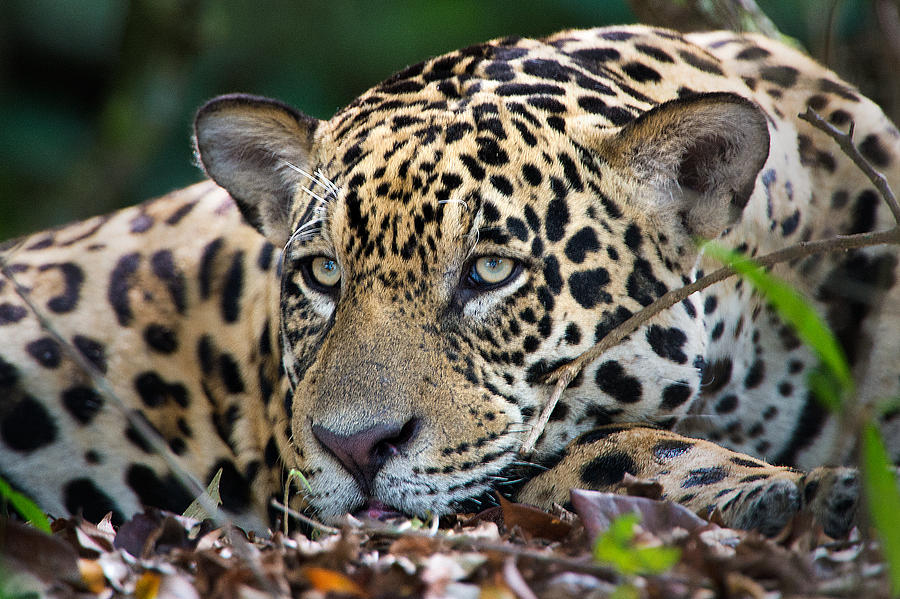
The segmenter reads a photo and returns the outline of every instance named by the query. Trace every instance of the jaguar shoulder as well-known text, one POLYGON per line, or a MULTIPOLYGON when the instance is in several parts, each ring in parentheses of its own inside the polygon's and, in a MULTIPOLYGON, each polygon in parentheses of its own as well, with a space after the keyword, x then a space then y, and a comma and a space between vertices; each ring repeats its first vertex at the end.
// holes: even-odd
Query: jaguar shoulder
MULTIPOLYGON (((727 523, 774 533, 799 509, 812 509, 832 535, 848 530, 856 500, 856 474, 839 468, 800 471, 826 464, 840 432, 804 384, 817 359, 751 288, 735 278, 710 287, 659 315, 585 369, 566 389, 525 468, 517 452, 548 398, 547 375, 583 352, 636 311, 715 266, 693 242, 703 236, 755 256, 798 241, 887 228, 891 216, 870 183, 831 141, 795 116, 810 106, 840 128, 853 122, 860 151, 900 189, 898 132, 874 104, 813 60, 768 39, 725 32, 689 35, 637 26, 563 32, 542 40, 503 38, 413 65, 366 92, 328 121, 318 121, 270 99, 239 95, 219 97, 200 109, 195 126, 197 154, 211 180, 145 204, 15 241, 2 251, 5 268, 37 309, 26 303, 7 276, 0 281, 0 471, 52 513, 80 512, 94 521, 110 510, 117 520, 149 504, 180 511, 192 498, 124 412, 150 425, 193 474, 206 481, 221 468, 223 505, 245 525, 261 527, 270 495, 281 495, 287 467, 302 470, 310 486, 298 501, 327 521, 358 510, 439 515, 470 508, 498 488, 535 504, 565 503, 570 487, 613 488, 626 472, 660 480, 666 496, 696 510, 720 509, 727 523), (126 406, 122 410, 86 370, 101 376, 126 406), (55 335, 42 328, 40 314, 51 320, 55 335)), ((818 255, 778 268, 777 273, 805 292, 834 328, 857 374, 861 402, 898 394, 900 342, 896 248, 879 247, 836 255, 818 255)), ((894 420, 884 426, 894 453, 899 450, 894 420)))

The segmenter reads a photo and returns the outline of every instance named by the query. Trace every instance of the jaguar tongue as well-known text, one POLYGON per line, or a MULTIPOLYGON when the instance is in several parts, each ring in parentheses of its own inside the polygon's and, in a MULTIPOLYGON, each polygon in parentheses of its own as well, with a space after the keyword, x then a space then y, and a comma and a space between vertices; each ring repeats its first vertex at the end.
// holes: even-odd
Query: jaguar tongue
POLYGON ((356 518, 363 521, 368 520, 382 521, 393 518, 400 518, 404 515, 392 507, 385 504, 377 500, 369 500, 361 509, 351 514, 356 518))

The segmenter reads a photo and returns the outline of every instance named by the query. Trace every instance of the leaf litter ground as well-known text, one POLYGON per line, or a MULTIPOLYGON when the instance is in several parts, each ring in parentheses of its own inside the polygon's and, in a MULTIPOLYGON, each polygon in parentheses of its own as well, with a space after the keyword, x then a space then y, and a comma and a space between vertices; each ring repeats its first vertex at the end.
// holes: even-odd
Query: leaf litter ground
POLYGON ((445 597, 511 599, 552 598, 677 598, 889 597, 884 565, 873 542, 863 540, 856 529, 848 540, 830 540, 801 516, 774 539, 718 526, 715 513, 708 522, 676 504, 656 499, 660 491, 653 483, 631 480, 624 487, 632 495, 576 491, 572 492, 572 512, 558 507, 550 513, 505 501, 479 514, 452 516, 433 528, 416 521, 396 520, 385 523, 363 523, 349 519, 337 534, 228 534, 221 528, 160 511, 148 510, 114 529, 108 518, 95 525, 80 519, 55 519, 50 536, 16 520, 0 519, 0 599, 47 597, 91 597, 184 598, 349 597, 364 598, 445 597))

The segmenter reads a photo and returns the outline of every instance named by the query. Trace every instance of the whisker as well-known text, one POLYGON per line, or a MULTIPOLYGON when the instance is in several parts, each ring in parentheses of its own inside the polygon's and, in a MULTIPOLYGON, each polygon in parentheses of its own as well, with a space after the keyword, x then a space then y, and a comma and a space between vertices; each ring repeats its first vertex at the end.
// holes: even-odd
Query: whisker
POLYGON ((540 464, 530 462, 517 460, 510 462, 510 465, 523 466, 531 468, 535 468, 546 471, 550 469, 546 466, 538 465, 540 464))
POLYGON ((315 218, 308 221, 296 229, 295 233, 299 233, 317 225, 319 225, 325 220, 320 217, 319 218, 315 218))
POLYGON ((494 486, 510 486, 523 482, 527 480, 526 478, 519 478, 512 480, 508 480, 504 482, 499 482, 494 486))
POLYGON ((308 179, 318 185, 329 191, 337 192, 338 190, 336 186, 322 174, 318 169, 315 175, 310 174, 304 169, 286 160, 282 161, 290 168, 308 179))
POLYGON ((318 180, 304 169, 294 164, 287 160, 283 160, 284 164, 288 166, 291 169, 314 182, 314 183, 318 183, 318 180))
POLYGON ((467 233, 462 236, 468 238, 474 236, 474 241, 471 241, 469 250, 466 256, 466 261, 468 261, 474 254, 477 245, 480 239, 480 233, 477 228, 467 233))
POLYGON ((511 422, 506 425, 506 431, 513 427, 523 427, 529 430, 533 428, 533 426, 531 423, 523 422, 511 422))
POLYGON ((322 203, 326 203, 329 201, 324 197, 319 195, 310 189, 306 187, 301 187, 302 191, 313 197, 317 200, 322 203))
POLYGON ((317 169, 315 175, 321 184, 332 191, 333 194, 337 195, 340 189, 329 179, 325 176, 321 169, 317 169))
POLYGON ((438 201, 438 205, 445 204, 461 204, 468 212, 469 207, 467 202, 461 199, 449 199, 443 200, 438 201))

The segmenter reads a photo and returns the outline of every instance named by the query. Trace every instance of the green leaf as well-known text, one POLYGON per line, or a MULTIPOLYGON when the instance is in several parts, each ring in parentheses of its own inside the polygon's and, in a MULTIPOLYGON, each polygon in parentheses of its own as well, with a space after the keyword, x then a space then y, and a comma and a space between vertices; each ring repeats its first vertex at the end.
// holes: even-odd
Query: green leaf
POLYGON ((897 517, 900 512, 900 496, 895 475, 882 437, 877 426, 870 422, 865 425, 862 432, 862 471, 863 483, 871 517, 881 542, 883 555, 887 563, 893 596, 900 596, 900 530, 897 526, 897 517))
MULTIPOLYGON (((216 507, 222 505, 219 489, 220 481, 222 473, 221 467, 214 476, 206 489, 205 494, 216 507)), ((182 515, 185 517, 197 520, 204 520, 213 516, 203 508, 199 498, 191 503, 182 515)))
POLYGON ((676 564, 680 558, 680 551, 676 548, 657 546, 639 546, 634 543, 634 527, 640 520, 639 513, 622 514, 612 522, 609 529, 597 539, 593 549, 593 556, 596 561, 607 564, 623 575, 648 574, 658 574, 666 571, 676 564))
POLYGON ((609 599, 640 599, 641 593, 635 586, 628 584, 624 584, 617 586, 609 596, 609 599))
POLYGON ((812 349, 833 378, 840 392, 827 392, 828 383, 813 374, 810 384, 814 391, 825 392, 823 402, 831 409, 837 409, 843 396, 852 392, 853 382, 850 369, 839 343, 823 320, 803 297, 791 287, 767 272, 754 261, 714 243, 707 243, 703 246, 705 253, 719 260, 741 275, 763 294, 766 299, 775 309, 781 318, 792 326, 801 340, 812 349))
POLYGON ((813 393, 818 400, 829 410, 833 412, 837 412, 841 409, 842 399, 842 386, 836 379, 833 373, 829 371, 820 365, 810 371, 807 376, 807 386, 813 393))
POLYGON ((47 533, 51 532, 49 521, 45 513, 30 499, 26 496, 16 491, 0 476, 0 496, 9 502, 18 513, 22 515, 32 526, 47 533))

